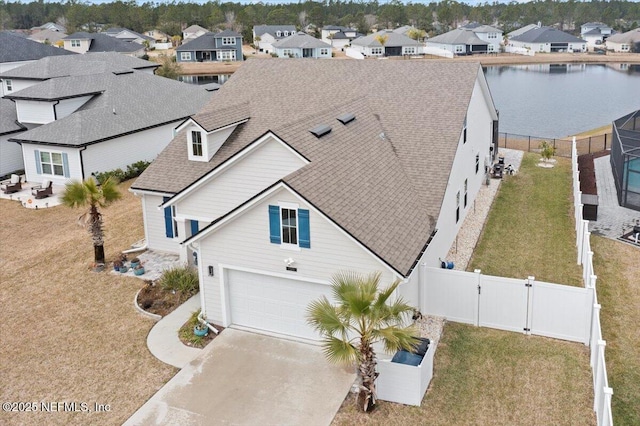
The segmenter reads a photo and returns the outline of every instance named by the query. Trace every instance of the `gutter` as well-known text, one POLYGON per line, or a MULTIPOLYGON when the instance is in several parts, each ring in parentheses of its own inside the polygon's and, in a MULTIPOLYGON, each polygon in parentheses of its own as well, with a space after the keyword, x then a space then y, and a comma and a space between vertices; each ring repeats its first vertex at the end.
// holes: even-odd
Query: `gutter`
POLYGON ((84 182, 85 179, 85 174, 83 158, 83 150, 84 152, 87 148, 87 146, 83 146, 78 150, 79 154, 81 173, 81 177, 84 182))

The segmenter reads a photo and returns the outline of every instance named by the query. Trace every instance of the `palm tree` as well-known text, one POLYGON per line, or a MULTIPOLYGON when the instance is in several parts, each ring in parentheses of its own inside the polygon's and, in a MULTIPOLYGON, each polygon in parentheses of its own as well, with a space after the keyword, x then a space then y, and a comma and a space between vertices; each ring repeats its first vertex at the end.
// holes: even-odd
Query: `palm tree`
POLYGON ((381 341, 384 345, 385 351, 392 352, 402 349, 410 350, 419 342, 414 336, 417 330, 412 326, 403 326, 414 310, 399 297, 393 301, 389 300, 401 281, 397 280, 385 289, 379 290, 381 273, 375 273, 365 276, 350 272, 341 272, 332 277, 332 291, 336 303, 332 303, 325 297, 311 303, 308 307, 308 323, 322 335, 323 352, 330 362, 339 363, 352 363, 357 362, 359 375, 362 381, 356 404, 364 411, 370 411, 375 407, 376 399, 375 381, 378 375, 376 370, 377 360, 372 345, 381 341))
POLYGON ((63 204, 72 208, 89 206, 89 210, 79 217, 79 221, 83 224, 88 227, 89 232, 92 236, 94 248, 94 255, 96 264, 101 263, 105 263, 104 244, 104 237, 102 215, 98 210, 98 207, 104 207, 115 201, 119 200, 122 196, 118 189, 118 183, 117 179, 110 177, 100 186, 95 179, 89 178, 83 181, 74 181, 67 183, 61 199, 63 204))

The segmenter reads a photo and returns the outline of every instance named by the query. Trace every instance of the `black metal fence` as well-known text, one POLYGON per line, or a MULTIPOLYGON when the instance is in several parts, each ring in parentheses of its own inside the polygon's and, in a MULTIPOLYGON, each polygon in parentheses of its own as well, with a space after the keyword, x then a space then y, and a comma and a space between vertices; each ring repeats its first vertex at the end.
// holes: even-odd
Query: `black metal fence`
MULTIPOLYGON (((549 138, 500 132, 499 135, 499 148, 505 148, 533 152, 539 152, 541 143, 545 141, 553 145, 556 149, 556 156, 571 157, 572 138, 549 138)), ((577 150, 579 155, 603 151, 611 148, 612 134, 607 132, 606 134, 576 139, 577 150)))

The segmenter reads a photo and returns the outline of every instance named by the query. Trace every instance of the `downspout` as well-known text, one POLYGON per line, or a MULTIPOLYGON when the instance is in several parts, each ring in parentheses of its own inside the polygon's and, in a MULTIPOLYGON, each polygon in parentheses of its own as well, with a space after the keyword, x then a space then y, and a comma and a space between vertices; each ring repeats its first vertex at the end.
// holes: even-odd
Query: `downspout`
MULTIPOLYGON (((199 265, 197 267, 198 272, 198 276, 200 287, 201 307, 204 307, 204 280, 203 263, 199 261, 199 265)), ((198 313, 197 320, 203 325, 204 325, 215 334, 219 334, 219 331, 209 323, 207 321, 204 316, 204 313, 201 308, 199 315, 198 313)), ((191 248, 195 252, 199 252, 197 248, 191 243, 186 244, 187 249, 191 248)))
POLYGON ((60 102, 60 100, 56 100, 54 104, 53 105, 54 121, 58 120, 57 119, 57 117, 56 104, 57 106, 60 102))

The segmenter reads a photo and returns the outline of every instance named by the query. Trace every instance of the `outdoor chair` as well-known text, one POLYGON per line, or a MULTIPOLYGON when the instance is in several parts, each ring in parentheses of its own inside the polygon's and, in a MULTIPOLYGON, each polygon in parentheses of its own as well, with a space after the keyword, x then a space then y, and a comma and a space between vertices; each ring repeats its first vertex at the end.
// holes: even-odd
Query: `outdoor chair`
POLYGON ((32 195, 35 196, 36 199, 40 199, 45 198, 53 194, 52 187, 52 181, 46 180, 44 180, 42 185, 38 185, 33 187, 31 187, 32 191, 32 195))
POLYGON ((5 194, 9 194, 17 192, 21 190, 22 188, 21 178, 20 176, 16 174, 12 174, 10 180, 1 186, 2 190, 5 194))

